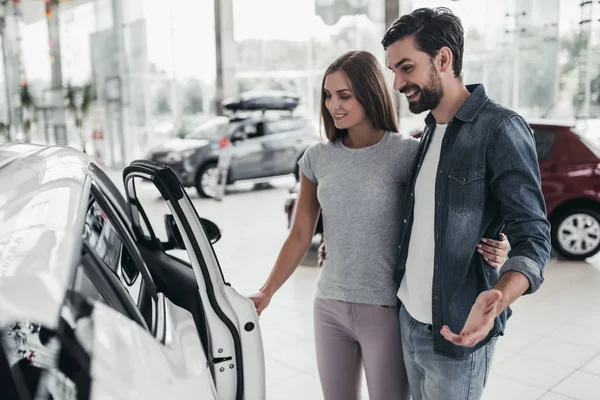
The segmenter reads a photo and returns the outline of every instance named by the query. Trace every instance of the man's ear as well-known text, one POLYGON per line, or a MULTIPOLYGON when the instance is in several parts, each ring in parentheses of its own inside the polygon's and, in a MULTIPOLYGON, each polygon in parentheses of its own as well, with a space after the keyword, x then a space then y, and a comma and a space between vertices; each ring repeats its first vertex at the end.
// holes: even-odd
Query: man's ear
POLYGON ((440 72, 452 71, 452 53, 449 47, 443 46, 439 51, 438 56, 440 64, 440 72))

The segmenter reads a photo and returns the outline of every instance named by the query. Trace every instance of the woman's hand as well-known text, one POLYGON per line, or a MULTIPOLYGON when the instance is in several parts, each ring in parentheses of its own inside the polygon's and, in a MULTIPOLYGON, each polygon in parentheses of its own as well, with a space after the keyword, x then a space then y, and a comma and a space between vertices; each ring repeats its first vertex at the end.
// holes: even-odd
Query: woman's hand
POLYGON ((271 300, 271 296, 266 293, 262 291, 259 291, 259 292, 253 295, 249 296, 249 299, 252 300, 255 306, 258 315, 260 316, 262 312, 269 304, 271 300))
POLYGON ((507 256, 510 249, 510 245, 505 234, 501 233, 500 236, 501 241, 486 238, 482 239, 478 246, 477 250, 484 258, 489 265, 497 269, 501 268, 508 257, 507 256))

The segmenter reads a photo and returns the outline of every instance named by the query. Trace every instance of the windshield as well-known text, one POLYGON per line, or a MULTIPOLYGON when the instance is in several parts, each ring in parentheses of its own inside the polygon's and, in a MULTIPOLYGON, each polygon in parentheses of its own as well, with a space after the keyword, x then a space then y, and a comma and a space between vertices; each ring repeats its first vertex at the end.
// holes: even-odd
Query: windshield
POLYGON ((181 121, 172 131, 172 135, 179 137, 185 137, 197 128, 197 127, 206 122, 207 118, 205 117, 198 118, 186 118, 181 121))
POLYGON ((229 118, 220 116, 222 117, 216 117, 198 126, 189 133, 185 137, 189 139, 202 139, 219 140, 228 134, 230 126, 230 122, 229 118))

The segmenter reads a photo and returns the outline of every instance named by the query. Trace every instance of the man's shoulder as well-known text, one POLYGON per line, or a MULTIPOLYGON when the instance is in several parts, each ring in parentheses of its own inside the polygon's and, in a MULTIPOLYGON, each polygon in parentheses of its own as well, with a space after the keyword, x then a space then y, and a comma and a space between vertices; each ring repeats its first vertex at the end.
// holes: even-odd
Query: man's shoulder
POLYGON ((493 132, 503 123, 507 120, 513 118, 517 118, 525 121, 523 117, 515 111, 502 105, 491 99, 488 99, 479 112, 477 118, 477 122, 484 124, 490 129, 487 131, 493 132))

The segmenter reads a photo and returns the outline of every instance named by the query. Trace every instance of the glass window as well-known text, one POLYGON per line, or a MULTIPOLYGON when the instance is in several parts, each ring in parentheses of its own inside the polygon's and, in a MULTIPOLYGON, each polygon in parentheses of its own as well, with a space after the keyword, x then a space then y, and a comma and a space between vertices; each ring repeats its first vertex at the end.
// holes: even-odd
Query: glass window
POLYGON ((93 201, 86 216, 86 221, 84 231, 83 238, 90 248, 105 265, 114 273, 118 276, 121 282, 127 290, 135 304, 139 306, 140 296, 140 288, 139 269, 129 254, 120 237, 110 221, 106 213, 102 210, 97 202, 93 201))
POLYGON ((548 158, 551 154, 553 146, 556 136, 556 132, 551 129, 534 129, 534 134, 536 146, 536 151, 538 156, 538 160, 544 160, 548 158))
POLYGON ((75 279, 73 287, 73 291, 89 299, 107 304, 107 302, 101 294, 99 290, 87 274, 83 265, 79 265, 76 272, 75 279))

